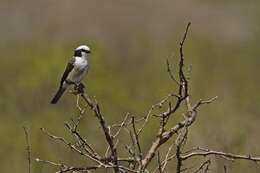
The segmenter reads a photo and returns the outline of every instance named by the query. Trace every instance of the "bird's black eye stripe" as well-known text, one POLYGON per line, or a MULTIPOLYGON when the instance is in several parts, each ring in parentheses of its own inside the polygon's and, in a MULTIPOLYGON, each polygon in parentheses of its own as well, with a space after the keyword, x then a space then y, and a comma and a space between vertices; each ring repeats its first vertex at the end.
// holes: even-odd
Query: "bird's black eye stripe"
POLYGON ((86 53, 90 53, 90 51, 88 50, 82 49, 81 51, 86 53))

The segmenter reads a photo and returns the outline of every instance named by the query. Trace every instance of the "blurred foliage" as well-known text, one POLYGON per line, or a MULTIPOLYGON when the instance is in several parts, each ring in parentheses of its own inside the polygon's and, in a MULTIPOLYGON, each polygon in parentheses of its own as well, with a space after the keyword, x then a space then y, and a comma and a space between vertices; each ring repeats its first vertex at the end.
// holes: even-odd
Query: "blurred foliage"
MULTIPOLYGON (((186 24, 184 20, 180 22, 165 20, 164 23, 173 22, 175 29, 165 32, 160 31, 156 34, 148 29, 158 26, 147 24, 136 17, 139 22, 135 23, 131 20, 134 27, 129 29, 113 24, 113 31, 110 24, 95 24, 101 28, 108 29, 110 33, 96 33, 91 36, 91 28, 89 33, 71 31, 71 33, 77 33, 74 38, 66 35, 70 30, 58 35, 60 28, 56 30, 55 23, 45 25, 47 30, 43 31, 34 27, 30 37, 22 32, 21 37, 13 38, 10 31, 0 30, 3 38, 0 42, 1 57, 0 70, 2 86, 0 84, 0 113, 1 117, 0 126, 0 166, 2 172, 26 172, 26 162, 25 141, 22 126, 29 127, 32 144, 33 156, 56 161, 63 161, 78 164, 86 164, 84 160, 59 144, 52 142, 39 131, 40 127, 45 127, 56 134, 70 138, 69 134, 65 132, 64 122, 77 115, 77 110, 75 106, 76 98, 67 92, 56 106, 49 103, 58 86, 59 81, 68 60, 73 54, 73 49, 83 43, 89 44, 93 53, 90 59, 90 70, 84 81, 87 87, 87 91, 90 95, 95 96, 100 103, 106 119, 111 123, 121 120, 127 112, 140 116, 145 115, 151 106, 169 93, 175 91, 176 85, 170 80, 166 70, 166 57, 170 60, 174 71, 176 71, 178 59, 178 44, 186 24), (140 29, 136 28, 141 22, 140 29)), ((214 149, 237 153, 253 153, 260 156, 259 122, 260 106, 260 97, 259 92, 260 86, 259 69, 260 61, 259 56, 260 52, 258 47, 260 38, 259 22, 255 23, 250 20, 249 35, 237 37, 237 31, 245 26, 231 30, 225 39, 225 30, 219 31, 220 35, 211 33, 211 28, 204 18, 202 27, 197 17, 192 17, 192 26, 185 47, 186 67, 192 64, 191 82, 191 95, 194 101, 198 99, 219 96, 216 102, 202 108, 196 123, 191 129, 187 147, 202 146, 214 149), (207 28, 208 33, 200 28, 207 28)), ((80 129, 100 151, 104 151, 103 137, 95 118, 90 113, 83 120, 80 129)), ((247 171, 252 172, 259 172, 260 168, 253 163, 243 162, 227 162, 217 158, 213 167, 219 172, 223 172, 223 164, 228 164, 229 172, 240 173, 247 171)), ((143 145, 148 148, 158 124, 154 118, 144 133, 142 140, 143 145)), ((46 165, 34 163, 34 172, 49 172, 53 169, 46 165)), ((211 4, 219 9, 230 9, 234 5, 242 8, 243 4, 239 1, 228 7, 217 1, 211 4)), ((246 18, 259 18, 259 11, 253 10, 246 18)), ((202 0, 199 5, 194 3, 189 9, 206 6, 202 0)), ((257 9, 250 2, 245 10, 257 9)), ((174 124, 178 119, 179 115, 175 115, 170 123, 174 124)), ((163 14, 158 14, 156 19, 164 18, 163 14)), ((215 20, 217 24, 224 26, 222 21, 215 20)), ((147 13, 153 11, 154 6, 150 6, 147 13)), ((192 167, 199 160, 189 163, 192 167)), ((119 10, 115 14, 125 13, 119 10)), ((215 23, 213 17, 209 23, 215 23)), ((196 10, 190 13, 196 14, 196 10)), ((64 21, 66 17, 61 17, 64 21)))

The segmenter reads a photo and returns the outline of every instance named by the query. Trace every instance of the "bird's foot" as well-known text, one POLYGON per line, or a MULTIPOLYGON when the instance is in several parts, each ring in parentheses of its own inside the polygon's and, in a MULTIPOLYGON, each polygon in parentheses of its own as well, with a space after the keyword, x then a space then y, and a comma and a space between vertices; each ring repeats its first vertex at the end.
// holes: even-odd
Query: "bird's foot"
POLYGON ((75 94, 83 94, 84 92, 85 87, 84 84, 80 83, 80 84, 74 86, 74 90, 75 94))

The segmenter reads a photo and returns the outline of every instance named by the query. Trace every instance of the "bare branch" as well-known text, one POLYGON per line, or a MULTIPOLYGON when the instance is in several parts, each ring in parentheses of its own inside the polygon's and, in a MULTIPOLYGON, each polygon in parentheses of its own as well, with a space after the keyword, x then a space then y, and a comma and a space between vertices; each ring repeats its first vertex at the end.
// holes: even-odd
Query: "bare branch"
POLYGON ((110 147, 112 160, 113 160, 113 164, 117 165, 114 168, 114 169, 116 173, 119 173, 117 158, 117 150, 114 146, 113 137, 110 133, 110 131, 104 119, 104 118, 101 113, 100 110, 98 103, 93 103, 89 97, 86 94, 82 93, 81 96, 84 100, 89 106, 91 108, 95 115, 98 119, 103 131, 106 138, 106 140, 110 147))
POLYGON ((119 134, 121 131, 122 128, 124 128, 122 127, 126 125, 126 121, 128 120, 129 114, 130 113, 127 113, 124 119, 120 125, 119 124, 119 129, 118 130, 113 136, 113 138, 116 138, 119 134))
POLYGON ((26 127, 24 125, 23 129, 24 129, 26 143, 27 147, 26 145, 27 154, 28 166, 28 173, 31 173, 31 147, 29 137, 28 131, 26 127))
POLYGON ((228 173, 227 168, 227 166, 225 164, 223 168, 224 168, 224 173, 228 173))
POLYGON ((204 173, 208 170, 208 168, 211 163, 211 161, 209 160, 204 161, 201 165, 200 165, 198 169, 193 172, 193 173, 197 173, 204 169, 204 165, 206 168, 204 171, 204 173))
MULTIPOLYGON (((176 154, 170 156, 171 151, 174 145, 174 143, 172 143, 168 149, 168 150, 165 157, 164 161, 163 161, 160 163, 164 166, 162 166, 162 171, 164 172, 166 168, 168 161, 169 161, 176 157, 176 154)), ((159 169, 159 167, 158 167, 152 172, 154 173, 158 171, 159 169)))
POLYGON ((188 95, 188 83, 183 70, 184 68, 184 56, 183 49, 184 43, 186 39, 191 23, 189 22, 186 28, 182 41, 180 43, 179 53, 180 53, 179 70, 179 80, 181 85, 180 86, 182 87, 179 87, 179 95, 182 96, 187 97, 188 95), (183 93, 183 88, 184 90, 184 96, 183 93))
MULTIPOLYGON (((186 114, 189 115, 190 118, 184 120, 184 121, 180 122, 175 126, 168 131, 165 131, 160 128, 156 139, 153 143, 146 155, 142 161, 142 166, 141 164, 142 169, 145 169, 148 165, 154 156, 159 147, 166 142, 176 133, 182 128, 185 126, 190 126, 195 120, 196 115, 196 111, 192 110, 188 110, 186 114)), ((180 51, 179 72, 179 79, 180 83, 179 88, 179 92, 177 98, 177 100, 174 107, 167 110, 166 112, 162 113, 162 117, 167 117, 165 121, 164 127, 167 122, 168 122, 170 115, 176 112, 176 111, 180 106, 183 100, 185 100, 188 95, 188 82, 186 78, 183 70, 184 66, 184 61, 183 46, 186 39, 189 27, 190 27, 190 23, 188 23, 182 40, 180 43, 180 47, 179 51, 180 51)))
MULTIPOLYGON (((139 135, 143 130, 148 122, 149 119, 152 114, 153 110, 156 108, 160 108, 172 97, 177 98, 179 101, 179 96, 175 94, 168 94, 165 98, 160 101, 159 103, 152 105, 147 114, 144 118, 144 121, 141 127, 138 131, 137 134, 139 135)), ((162 115, 157 116, 155 117, 166 118, 176 110, 172 110, 171 107, 165 112, 160 114, 162 115)), ((153 116, 155 116, 154 114, 153 116)))
POLYGON ((193 106, 193 109, 196 110, 200 107, 199 106, 203 105, 204 104, 209 104, 214 101, 219 97, 217 96, 216 96, 212 98, 207 100, 199 100, 199 102, 193 106))
POLYGON ((135 123, 135 119, 136 118, 132 117, 132 123, 134 135, 135 144, 137 145, 139 155, 139 159, 142 160, 142 152, 140 144, 139 137, 136 130, 135 123))
POLYGON ((177 80, 174 76, 171 70, 171 67, 168 59, 166 59, 167 71, 168 72, 170 77, 172 80, 173 81, 178 85, 182 85, 178 82, 180 81, 177 81, 177 80))
POLYGON ((182 154, 181 151, 185 144, 185 142, 187 138, 188 131, 187 127, 185 128, 183 128, 183 132, 179 134, 175 142, 176 146, 176 158, 177 164, 176 169, 176 173, 179 173, 183 170, 181 170, 183 158, 182 160, 181 155, 182 154))
POLYGON ((82 137, 77 130, 77 126, 76 124, 74 128, 73 128, 67 123, 65 123, 65 125, 67 128, 71 133, 73 135, 78 139, 79 143, 82 143, 85 150, 90 156, 95 158, 96 159, 100 159, 101 157, 99 155, 87 141, 87 140, 82 137))
POLYGON ((37 162, 41 162, 47 164, 54 165, 52 166, 57 166, 61 168, 65 166, 66 168, 66 165, 59 163, 58 163, 51 161, 47 160, 43 160, 39 158, 36 158, 35 161, 37 162))
POLYGON ((181 146, 179 145, 177 145, 176 152, 176 161, 177 159, 176 173, 180 173, 181 171, 182 163, 182 159, 180 155, 181 155, 181 146))
POLYGON ((159 173, 163 173, 163 170, 161 166, 160 155, 159 150, 157 153, 157 157, 158 167, 159 173))
POLYGON ((239 160, 245 160, 257 162, 260 162, 260 157, 254 157, 250 155, 241 155, 229 153, 218 151, 210 150, 208 149, 198 148, 199 151, 193 152, 190 153, 182 156, 180 157, 184 160, 186 160, 192 157, 199 156, 207 156, 211 155, 227 157, 227 158, 239 160))
POLYGON ((52 139, 59 141, 66 145, 71 149, 77 153, 83 156, 85 156, 90 159, 96 162, 105 167, 105 163, 104 165, 102 162, 91 155, 88 154, 83 152, 74 145, 66 141, 64 138, 56 136, 47 131, 43 128, 41 128, 42 132, 44 133, 52 139))
POLYGON ((170 157, 169 156, 172 149, 174 145, 174 143, 172 143, 167 152, 166 156, 165 157, 165 161, 164 159, 162 170, 164 171, 166 168, 166 166, 168 162, 170 159, 170 157))

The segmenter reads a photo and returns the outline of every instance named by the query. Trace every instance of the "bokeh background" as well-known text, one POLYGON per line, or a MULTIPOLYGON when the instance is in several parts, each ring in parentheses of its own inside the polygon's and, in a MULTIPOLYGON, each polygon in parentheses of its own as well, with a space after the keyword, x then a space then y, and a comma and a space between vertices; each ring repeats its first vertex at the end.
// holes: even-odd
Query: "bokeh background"
MULTIPOLYGON (((75 106, 75 97, 69 94, 65 94, 57 105, 50 105, 50 100, 55 92, 67 61, 73 54, 73 49, 82 44, 88 44, 92 49, 89 73, 85 80, 89 94, 96 97, 100 103, 106 119, 111 123, 117 122, 122 119, 126 112, 139 116, 145 115, 150 106, 158 101, 169 93, 176 91, 176 87, 167 74, 165 61, 168 57, 174 67, 178 60, 178 44, 189 21, 193 23, 185 45, 186 68, 192 63, 191 86, 191 92, 192 100, 216 96, 220 98, 214 103, 202 108, 196 123, 192 127, 190 131, 187 149, 196 146, 203 146, 218 150, 244 154, 253 153, 260 156, 260 96, 259 92, 260 86, 259 70, 260 60, 259 54, 260 36, 260 1, 254 0, 249 1, 237 0, 224 1, 188 0, 181 1, 173 0, 131 0, 112 1, 98 0, 94 1, 86 0, 65 0, 61 1, 41 0, 29 0, 25 1, 13 0, 0 0, 0 7, 0 76, 1 80, 0 91, 0 162, 1 172, 27 172, 27 166, 24 135, 22 127, 26 125, 30 130, 33 156, 54 161, 81 165, 88 164, 83 159, 77 156, 67 148, 50 140, 40 132, 40 128, 45 127, 56 134, 70 138, 64 127, 64 122, 76 117, 78 112, 75 106)), ((100 150, 104 149, 103 140, 98 124, 92 115, 88 114, 83 120, 80 131, 100 150)), ((229 173, 260 172, 260 167, 253 163, 247 162, 230 162, 217 159, 211 167, 212 172, 223 172, 223 165, 227 165, 229 173)), ((154 137, 153 132, 158 125, 157 121, 150 123, 143 137, 142 142, 145 151, 154 137)), ((33 162, 33 169, 34 173, 53 172, 54 168, 46 165, 33 162)), ((175 161, 171 161, 168 172, 173 172, 175 161)), ((186 166, 195 166, 200 163, 196 160, 186 166)), ((173 118, 171 123, 177 122, 173 118)))

